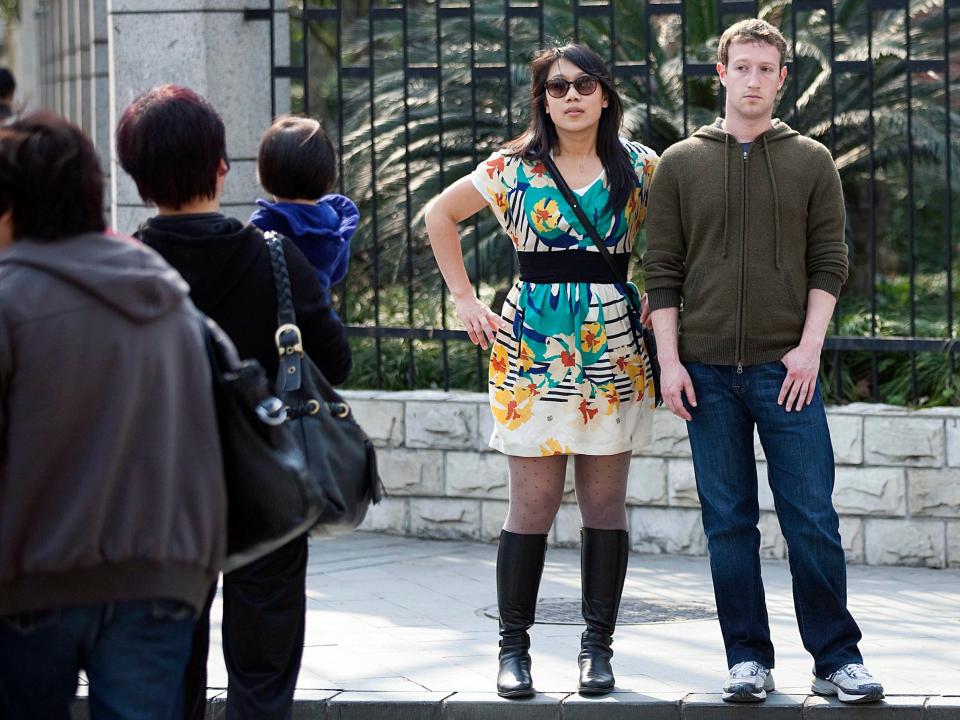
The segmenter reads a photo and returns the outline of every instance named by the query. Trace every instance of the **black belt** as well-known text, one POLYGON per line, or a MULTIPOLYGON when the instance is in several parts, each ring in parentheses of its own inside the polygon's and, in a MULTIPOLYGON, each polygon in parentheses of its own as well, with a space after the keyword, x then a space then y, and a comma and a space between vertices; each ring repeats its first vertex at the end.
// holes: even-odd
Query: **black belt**
MULTIPOLYGON (((592 283, 611 284, 616 281, 612 276, 610 267, 600 253, 583 250, 563 250, 550 252, 518 252, 520 280, 533 283, 592 283)), ((611 255, 621 277, 627 277, 629 253, 620 253, 611 255)))

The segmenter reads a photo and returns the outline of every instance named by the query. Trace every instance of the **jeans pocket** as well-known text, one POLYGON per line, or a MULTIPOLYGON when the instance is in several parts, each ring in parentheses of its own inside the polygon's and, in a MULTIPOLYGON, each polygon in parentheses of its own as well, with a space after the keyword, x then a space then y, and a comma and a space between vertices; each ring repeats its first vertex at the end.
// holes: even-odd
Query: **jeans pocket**
POLYGON ((150 601, 150 614, 152 618, 157 620, 180 621, 193 618, 195 614, 193 607, 180 600, 164 599, 150 601))
POLYGON ((0 621, 18 633, 25 636, 53 627, 59 622, 61 614, 59 610, 48 610, 44 611, 36 611, 13 614, 13 615, 0 616, 0 621))

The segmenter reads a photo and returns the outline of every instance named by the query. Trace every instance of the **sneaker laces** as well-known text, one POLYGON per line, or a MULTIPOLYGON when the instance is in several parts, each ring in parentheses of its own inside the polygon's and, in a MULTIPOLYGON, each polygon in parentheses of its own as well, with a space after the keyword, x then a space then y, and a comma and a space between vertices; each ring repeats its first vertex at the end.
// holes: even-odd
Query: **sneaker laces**
POLYGON ((853 679, 874 681, 873 677, 863 664, 859 663, 850 663, 839 668, 834 674, 835 675, 842 673, 853 679))
POLYGON ((731 678, 749 678, 754 677, 765 672, 766 668, 757 661, 745 661, 736 664, 730 669, 729 674, 731 678))

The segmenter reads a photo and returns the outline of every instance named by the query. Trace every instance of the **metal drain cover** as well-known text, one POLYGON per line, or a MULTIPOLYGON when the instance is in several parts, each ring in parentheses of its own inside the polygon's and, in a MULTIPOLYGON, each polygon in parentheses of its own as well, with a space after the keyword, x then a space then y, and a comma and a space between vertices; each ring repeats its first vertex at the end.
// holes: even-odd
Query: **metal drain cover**
MULTIPOLYGON (((697 603, 647 601, 632 599, 622 599, 618 616, 618 625, 635 625, 711 619, 717 618, 714 606, 697 603)), ((583 625, 580 599, 555 598, 538 600, 536 619, 536 624, 583 625)), ((484 616, 498 620, 498 611, 496 606, 491 606, 480 611, 484 616)))

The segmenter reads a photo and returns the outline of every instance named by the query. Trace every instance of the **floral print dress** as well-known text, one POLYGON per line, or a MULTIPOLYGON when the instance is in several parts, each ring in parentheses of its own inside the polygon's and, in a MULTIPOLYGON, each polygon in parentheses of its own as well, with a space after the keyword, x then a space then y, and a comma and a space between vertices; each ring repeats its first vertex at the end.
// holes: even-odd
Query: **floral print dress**
MULTIPOLYGON (((629 323, 626 300, 614 283, 537 283, 520 281, 511 290, 501 311, 511 330, 499 330, 489 360, 489 398, 495 422, 489 446, 506 454, 527 457, 561 454, 611 455, 642 447, 649 442, 655 399, 648 357, 629 323)), ((488 203, 517 252, 563 252, 573 250, 599 252, 543 165, 495 152, 471 174, 472 182, 488 203)), ((658 157, 651 149, 634 142, 622 140, 637 174, 637 184, 624 209, 614 216, 606 207, 609 192, 604 172, 589 187, 573 189, 611 254, 629 254, 645 214, 650 183, 658 157)))

